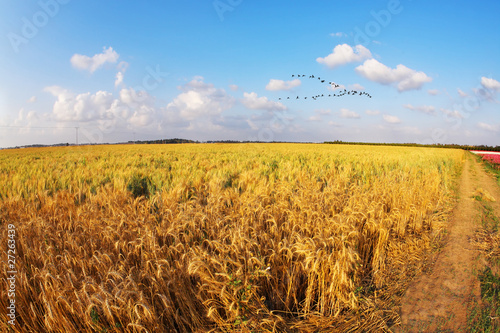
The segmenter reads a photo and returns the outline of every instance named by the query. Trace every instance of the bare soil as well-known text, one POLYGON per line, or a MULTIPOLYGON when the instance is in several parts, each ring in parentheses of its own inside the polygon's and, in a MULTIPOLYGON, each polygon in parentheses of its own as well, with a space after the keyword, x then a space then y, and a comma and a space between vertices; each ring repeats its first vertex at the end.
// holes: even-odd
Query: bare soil
POLYGON ((496 183, 494 177, 486 173, 482 165, 468 154, 459 183, 458 197, 458 203, 453 212, 447 231, 448 235, 444 246, 436 255, 429 269, 418 276, 410 285, 403 297, 400 311, 402 324, 396 331, 403 332, 467 332, 467 316, 468 306, 473 299, 480 300, 480 286, 476 272, 485 266, 479 252, 471 243, 475 230, 479 227, 478 211, 478 203, 473 197, 473 193, 480 188, 486 190, 496 201, 490 203, 494 210, 496 216, 500 216, 500 188, 496 183))

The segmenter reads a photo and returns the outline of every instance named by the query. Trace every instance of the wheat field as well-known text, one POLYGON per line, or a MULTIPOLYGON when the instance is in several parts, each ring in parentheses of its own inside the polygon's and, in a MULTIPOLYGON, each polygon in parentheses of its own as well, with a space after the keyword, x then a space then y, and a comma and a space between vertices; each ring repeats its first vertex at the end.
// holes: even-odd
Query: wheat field
POLYGON ((454 184, 464 159, 463 151, 450 149, 307 144, 186 144, 182 145, 131 145, 43 148, 0 151, 0 235, 2 247, 1 328, 4 332, 252 332, 325 332, 388 331, 399 324, 397 305, 407 282, 421 267, 423 260, 441 236, 454 201, 454 184), (9 326, 7 314, 7 224, 16 227, 16 324, 9 326))

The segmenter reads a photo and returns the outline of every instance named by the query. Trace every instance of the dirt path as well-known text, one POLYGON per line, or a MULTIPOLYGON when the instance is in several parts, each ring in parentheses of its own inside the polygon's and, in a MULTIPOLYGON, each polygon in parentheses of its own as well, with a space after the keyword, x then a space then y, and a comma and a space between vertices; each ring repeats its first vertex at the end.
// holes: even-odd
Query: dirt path
POLYGON ((421 273, 410 286, 403 297, 401 311, 401 319, 402 325, 399 332, 466 332, 467 324, 467 306, 472 297, 480 299, 480 287, 477 277, 477 271, 481 266, 478 252, 469 241, 477 227, 478 203, 471 199, 473 192, 479 188, 487 190, 497 201, 491 203, 496 213, 500 214, 500 189, 495 182, 472 157, 468 156, 461 176, 459 188, 459 202, 453 213, 448 230, 448 237, 445 245, 437 256, 436 260, 429 272, 421 273))

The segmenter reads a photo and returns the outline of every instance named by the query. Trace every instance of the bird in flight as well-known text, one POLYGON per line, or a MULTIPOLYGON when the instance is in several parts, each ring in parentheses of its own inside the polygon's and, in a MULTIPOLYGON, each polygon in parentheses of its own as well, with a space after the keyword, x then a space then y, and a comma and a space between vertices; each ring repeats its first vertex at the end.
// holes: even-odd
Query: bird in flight
MULTIPOLYGON (((338 94, 328 94, 328 97, 339 97, 347 95, 352 96, 365 96, 369 98, 373 98, 372 97, 369 93, 363 91, 349 90, 349 91, 344 88, 342 92, 341 90, 338 94)), ((328 81, 329 86, 334 89, 340 88, 340 84, 336 83, 333 81, 328 81)), ((326 81, 325 79, 321 79, 320 76, 316 77, 312 74, 308 76, 310 77, 308 78, 317 78, 320 83, 325 83, 326 81)), ((324 94, 317 94, 319 95, 311 96, 312 100, 316 100, 321 97, 324 97, 324 94)), ((291 74, 291 77, 306 77, 306 75, 304 74, 291 74)), ((300 96, 296 96, 295 100, 301 99, 301 97, 300 96)), ((289 96, 285 99, 289 100, 291 96, 289 96)), ((278 100, 282 100, 281 96, 278 100)), ((305 100, 308 97, 304 97, 305 100)))

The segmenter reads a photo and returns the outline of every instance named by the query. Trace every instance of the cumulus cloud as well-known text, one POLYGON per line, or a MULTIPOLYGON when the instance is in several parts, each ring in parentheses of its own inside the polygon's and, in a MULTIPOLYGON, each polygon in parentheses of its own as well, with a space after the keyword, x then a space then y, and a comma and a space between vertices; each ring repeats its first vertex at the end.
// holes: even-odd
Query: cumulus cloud
POLYGON ((78 69, 82 70, 86 70, 92 73, 107 63, 116 63, 120 55, 114 51, 111 46, 108 48, 103 48, 103 52, 99 54, 95 54, 95 55, 91 57, 84 55, 78 54, 74 54, 71 58, 71 62, 72 66, 78 69))
MULTIPOLYGON (((43 89, 56 98, 51 111, 47 116, 47 120, 62 122, 81 122, 83 136, 83 128, 93 128, 100 133, 87 138, 91 142, 102 142, 104 136, 119 131, 142 130, 151 135, 164 133, 167 128, 172 133, 185 133, 190 133, 195 137, 201 135, 224 138, 223 133, 231 135, 238 135, 242 129, 249 129, 245 116, 232 117, 222 113, 232 108, 237 101, 224 90, 204 81, 202 77, 196 77, 178 88, 180 92, 168 103, 159 106, 157 99, 146 91, 130 88, 124 88, 115 93, 104 91, 80 93, 74 93, 60 86, 50 86, 43 89)), ((258 103, 263 101, 257 97, 253 102, 258 103)), ((264 103, 263 107, 270 106, 264 103)))
POLYGON ((249 93, 245 92, 244 96, 241 100, 241 102, 246 108, 254 110, 280 111, 283 111, 287 109, 286 106, 281 103, 268 100, 268 97, 260 97, 254 92, 249 93))
POLYGON ((500 92, 500 82, 494 79, 490 78, 482 77, 481 80, 481 84, 484 88, 499 92, 500 92))
POLYGON ((30 126, 32 122, 38 120, 39 118, 36 112, 35 111, 31 111, 25 112, 27 111, 23 109, 22 107, 18 113, 18 117, 14 122, 15 125, 23 124, 27 122, 27 126, 30 126))
POLYGON ((397 116, 387 115, 389 114, 384 114, 383 117, 384 121, 388 123, 395 124, 401 123, 401 121, 397 116))
POLYGON ((371 81, 386 85, 396 85, 399 92, 419 89, 427 82, 431 82, 432 78, 427 76, 424 72, 418 72, 399 63, 395 69, 393 69, 381 63, 375 59, 369 59, 355 69, 357 73, 371 81))
POLYGON ((112 93, 105 91, 99 91, 93 94, 89 92, 77 94, 73 93, 68 90, 58 86, 50 86, 43 89, 58 99, 54 103, 50 118, 57 121, 68 121, 89 122, 94 121, 101 122, 103 121, 116 123, 118 121, 134 126, 145 126, 150 124, 157 119, 158 110, 154 107, 155 99, 145 91, 137 91, 131 88, 121 90, 118 97, 114 97, 112 93))
POLYGON ((345 108, 341 108, 340 111, 340 117, 345 118, 353 119, 357 119, 361 117, 360 116, 359 114, 355 112, 345 108))
POLYGON ((219 115, 224 111, 231 108, 234 104, 234 99, 226 93, 225 89, 217 88, 212 84, 204 82, 203 77, 197 76, 191 81, 178 89, 184 91, 178 95, 172 102, 167 105, 167 112, 177 114, 185 120, 192 121, 206 116, 211 117, 219 115))
POLYGON ((26 101, 29 103, 35 103, 37 100, 36 96, 33 96, 26 101))
POLYGON ((364 112, 368 115, 375 116, 375 115, 379 115, 380 113, 380 111, 378 110, 367 110, 364 112))
POLYGON ((421 112, 430 115, 434 115, 435 113, 435 107, 433 106, 424 105, 422 106, 414 106, 410 104, 407 104, 403 106, 409 110, 421 112))
POLYGON ((266 86, 266 90, 273 91, 290 90, 301 85, 301 81, 299 79, 295 79, 291 81, 286 81, 274 79, 271 79, 269 83, 266 86))
POLYGON ((331 69, 349 63, 356 62, 360 62, 364 60, 372 57, 371 53, 367 48, 362 45, 357 45, 353 48, 347 44, 336 45, 331 54, 323 58, 319 56, 316 60, 319 64, 324 64, 331 69))
POLYGON ((431 95, 435 96, 439 94, 439 90, 435 89, 429 89, 428 92, 429 95, 431 95))
POLYGON ((230 87, 229 88, 233 91, 237 91, 239 88, 236 84, 232 84, 228 86, 230 87))

